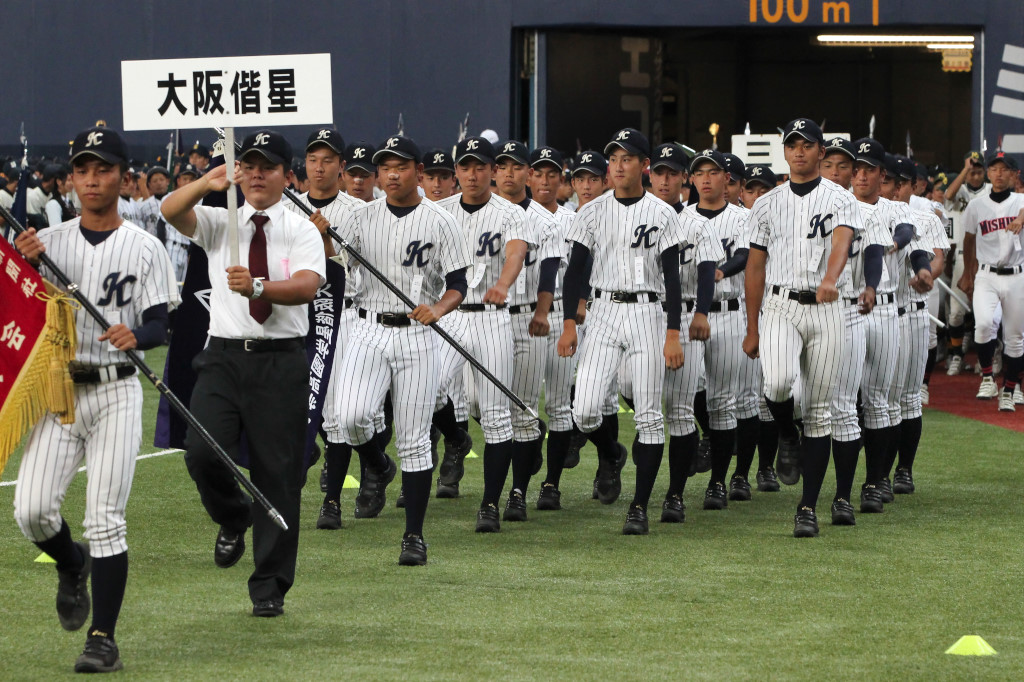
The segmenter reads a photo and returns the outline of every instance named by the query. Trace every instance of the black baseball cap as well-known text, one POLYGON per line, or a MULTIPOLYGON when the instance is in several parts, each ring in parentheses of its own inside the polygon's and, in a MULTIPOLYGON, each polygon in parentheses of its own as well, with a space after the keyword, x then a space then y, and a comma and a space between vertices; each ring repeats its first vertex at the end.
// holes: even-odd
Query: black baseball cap
POLYGON ((177 178, 183 175, 190 174, 194 176, 194 178, 198 178, 201 174, 198 170, 192 163, 186 163, 181 166, 178 173, 177 178))
POLYGON ((188 155, 194 154, 198 154, 208 159, 212 157, 208 148, 202 144, 196 143, 191 148, 188 153, 188 155))
POLYGON ((651 170, 663 166, 686 173, 688 165, 688 159, 686 155, 680 147, 673 143, 665 143, 655 148, 651 163, 651 170))
POLYGON ((571 177, 575 177, 578 173, 587 172, 600 177, 606 176, 608 166, 607 161, 601 153, 592 150, 588 150, 580 153, 575 157, 573 167, 571 171, 571 177))
POLYGON ((454 163, 458 164, 468 157, 475 159, 485 164, 494 164, 495 160, 495 152, 493 146, 490 141, 482 137, 475 136, 466 138, 457 144, 454 157, 454 163))
POLYGON ((983 165, 984 161, 981 153, 975 150, 971 150, 966 153, 963 160, 971 160, 972 164, 979 165, 983 165))
POLYGON ((20 179, 21 171, 20 167, 15 160, 11 160, 4 163, 2 167, 0 167, 0 173, 10 182, 20 179))
POLYGON ((372 160, 376 150, 374 146, 366 142, 361 141, 349 145, 344 149, 343 158, 346 163, 346 170, 354 168, 358 168, 370 173, 376 173, 377 169, 372 160))
POLYGON ((389 155, 393 155, 403 159, 411 160, 415 163, 419 163, 421 154, 419 149, 415 142, 410 138, 403 136, 396 135, 388 138, 377 151, 373 154, 372 159, 373 164, 377 165, 389 155))
POLYGON ((855 161, 865 163, 874 167, 884 167, 886 153, 884 148, 876 139, 866 137, 859 139, 852 143, 855 150, 855 161))
POLYGON ((519 164, 528 165, 530 156, 528 147, 521 142, 514 140, 508 140, 498 145, 498 151, 495 157, 495 161, 499 160, 504 157, 509 159, 519 164))
POLYGON ((928 172, 926 164, 914 161, 914 165, 918 179, 923 179, 928 180, 928 172))
POLYGON ((770 189, 774 188, 777 184, 777 178, 769 166, 763 165, 750 165, 746 167, 746 180, 744 186, 749 188, 752 184, 759 183, 763 184, 770 189))
POLYGON ((731 153, 722 153, 727 165, 726 169, 731 175, 733 180, 741 182, 745 179, 745 164, 741 158, 731 153))
POLYGON ((298 181, 304 181, 308 179, 308 175, 306 169, 304 161, 300 160, 296 160, 293 164, 291 170, 298 181))
POLYGON ((450 155, 440 148, 432 148, 423 153, 422 160, 424 167, 424 171, 445 171, 454 173, 454 164, 450 155))
POLYGON ((623 128, 614 135, 611 141, 607 143, 604 149, 604 154, 610 156, 614 150, 615 147, 619 147, 631 155, 635 155, 645 158, 650 158, 650 145, 646 137, 634 128, 623 128))
POLYGON ((901 155, 894 155, 899 173, 899 177, 904 180, 913 181, 916 176, 916 171, 913 163, 908 157, 901 155))
POLYGON ((710 148, 702 151, 694 157, 690 163, 690 171, 691 175, 702 163, 710 162, 722 170, 729 171, 729 165, 723 153, 710 148))
POLYGON ((564 156, 555 148, 548 146, 542 146, 535 149, 530 153, 529 160, 529 164, 531 168, 535 168, 545 165, 551 165, 556 167, 560 172, 563 168, 564 162, 564 156))
POLYGON ((325 145, 339 155, 342 155, 345 149, 345 143, 340 133, 336 130, 329 128, 322 128, 313 131, 309 136, 305 148, 307 153, 317 145, 325 145))
POLYGON ((275 165, 279 164, 284 166, 286 170, 291 168, 292 152, 291 146, 280 133, 270 130, 260 130, 245 136, 241 146, 242 150, 237 158, 241 160, 251 153, 259 154, 275 165))
POLYGON ((806 118, 798 118, 787 123, 784 129, 783 136, 783 142, 786 143, 792 136, 798 136, 812 142, 816 142, 824 146, 824 140, 822 132, 817 123, 810 119, 806 118))
POLYGON ((146 173, 146 177, 147 181, 155 175, 159 174, 163 175, 169 179, 170 175, 168 171, 165 167, 157 165, 152 167, 148 169, 146 173))
POLYGON ((852 160, 856 160, 855 146, 853 142, 844 138, 836 136, 827 140, 825 147, 825 156, 835 153, 842 153, 848 156, 852 160))
POLYGON ((126 163, 129 156, 127 148, 119 134, 113 129, 105 127, 91 127, 77 134, 73 141, 70 160, 72 164, 80 157, 92 155, 112 165, 126 163))
POLYGON ((900 167, 897 159, 895 155, 885 152, 883 159, 883 168, 886 174, 894 179, 900 179, 900 167))
POLYGON ((996 163, 1002 163, 1011 170, 1019 170, 1018 164, 1015 158, 1006 154, 1001 150, 995 150, 987 154, 985 158, 985 167, 987 168, 996 163))

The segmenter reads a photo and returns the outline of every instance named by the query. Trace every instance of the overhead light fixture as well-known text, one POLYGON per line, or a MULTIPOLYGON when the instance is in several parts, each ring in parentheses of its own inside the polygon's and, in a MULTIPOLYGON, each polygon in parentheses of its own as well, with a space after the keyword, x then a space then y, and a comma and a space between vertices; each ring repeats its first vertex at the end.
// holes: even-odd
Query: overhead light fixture
POLYGON ((932 43, 925 46, 930 50, 973 50, 974 46, 973 43, 932 43))
POLYGON ((885 35, 861 34, 857 35, 849 34, 823 34, 816 37, 820 44, 832 46, 882 47, 891 46, 904 46, 927 47, 931 49, 973 49, 975 39, 973 35, 885 35))

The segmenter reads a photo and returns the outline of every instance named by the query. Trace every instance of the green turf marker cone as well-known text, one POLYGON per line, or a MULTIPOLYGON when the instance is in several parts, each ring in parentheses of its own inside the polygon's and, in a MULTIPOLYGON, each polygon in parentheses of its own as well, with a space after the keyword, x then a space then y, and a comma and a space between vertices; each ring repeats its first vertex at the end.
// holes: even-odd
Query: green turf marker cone
POLYGON ((359 481, 351 475, 347 475, 343 484, 343 489, 359 489, 359 481))
POLYGON ((39 555, 33 562, 40 563, 46 563, 55 564, 56 562, 54 559, 44 552, 39 555))
POLYGON ((471 449, 469 453, 466 455, 466 459, 478 458, 479 456, 471 449))
POLYGON ((996 650, 985 641, 982 637, 974 635, 962 636, 958 641, 945 651, 946 654, 969 656, 978 656, 997 655, 996 650))

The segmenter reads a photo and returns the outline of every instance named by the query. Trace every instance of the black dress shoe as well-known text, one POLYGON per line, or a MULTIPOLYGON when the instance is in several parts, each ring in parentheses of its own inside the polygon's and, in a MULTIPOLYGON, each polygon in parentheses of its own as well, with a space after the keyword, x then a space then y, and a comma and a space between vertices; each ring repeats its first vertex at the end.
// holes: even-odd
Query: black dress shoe
POLYGON ((252 615, 258 617, 276 617, 284 614, 284 610, 283 605, 284 603, 282 599, 266 599, 264 600, 257 600, 253 602, 252 615))
POLYGON ((415 534, 407 534, 403 537, 402 544, 402 548, 399 559, 399 565, 406 566, 422 566, 427 564, 427 546, 422 537, 415 534))
POLYGON ((245 547, 245 531, 237 532, 231 531, 222 525, 216 538, 214 559, 217 566, 221 568, 227 568, 236 564, 244 553, 245 547))

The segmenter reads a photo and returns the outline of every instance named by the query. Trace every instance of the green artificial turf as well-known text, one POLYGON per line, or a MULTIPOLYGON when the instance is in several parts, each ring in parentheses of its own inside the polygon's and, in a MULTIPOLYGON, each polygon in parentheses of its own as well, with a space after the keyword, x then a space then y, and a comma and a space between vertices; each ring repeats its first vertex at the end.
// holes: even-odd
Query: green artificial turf
MULTIPOLYGON (((597 459, 591 445, 584 449, 581 465, 563 476, 561 512, 538 512, 533 508, 540 477, 533 479, 527 524, 503 524, 500 535, 477 535, 472 531, 482 486, 482 459, 469 459, 459 500, 431 500, 426 527, 430 565, 409 569, 396 565, 404 515, 392 505, 399 486, 393 483, 385 512, 376 520, 352 520, 354 490, 343 493, 343 531, 317 531, 314 524, 321 499, 315 467, 305 490, 297 578, 280 619, 253 619, 246 589, 252 549, 234 569, 216 569, 211 558, 216 528, 203 511, 179 453, 139 462, 129 509, 130 578, 117 636, 126 670, 118 676, 145 679, 357 679, 361 680, 462 679, 1015 679, 1023 668, 1019 470, 1024 435, 929 410, 916 471, 918 494, 899 497, 881 516, 858 515, 856 528, 832 528, 827 522, 833 479, 822 490, 820 539, 796 540, 790 534, 799 485, 712 513, 700 509, 707 474, 689 480, 686 524, 673 526, 656 522, 668 475, 664 468, 655 489, 650 536, 625 538, 620 533, 634 477, 632 464, 623 471, 623 498, 608 507, 588 499, 597 459), (960 636, 980 635, 999 652, 995 657, 962 657, 943 654, 960 636)), ((85 635, 61 631, 54 612, 55 571, 51 565, 32 562, 40 552, 24 539, 9 512, 0 527, 0 613, 0 680, 68 677, 85 635)), ((76 537, 80 536, 85 478, 76 477, 63 510, 76 537)), ((156 392, 148 385, 143 452, 151 452, 156 392)), ((621 416, 621 442, 632 442, 631 414, 621 416)), ((1 487, 0 504, 10 511, 14 487, 1 487)), ((2 476, 6 482, 17 477, 17 453, 2 476)), ((162 353, 152 352, 149 361, 161 367, 162 353)), ((483 439, 474 425, 473 436, 480 453, 483 439)))

